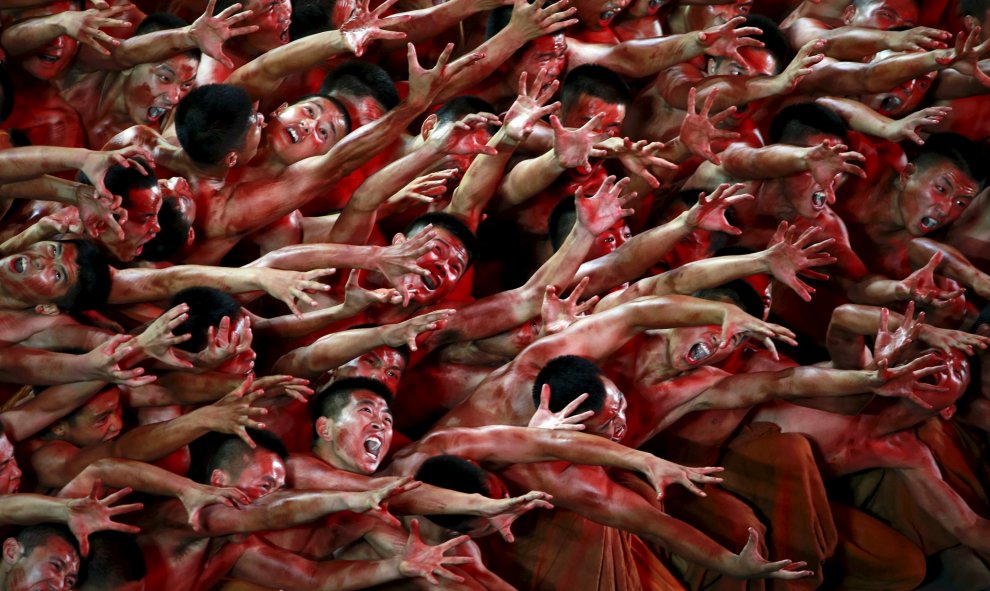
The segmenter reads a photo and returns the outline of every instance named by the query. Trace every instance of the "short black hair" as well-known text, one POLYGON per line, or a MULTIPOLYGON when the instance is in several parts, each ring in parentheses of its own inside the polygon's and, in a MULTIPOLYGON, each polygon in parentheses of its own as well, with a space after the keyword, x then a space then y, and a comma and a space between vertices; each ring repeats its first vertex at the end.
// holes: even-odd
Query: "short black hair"
POLYGON ((587 411, 599 412, 603 407, 606 397, 606 389, 602 381, 603 373, 595 363, 584 358, 572 355, 563 355, 550 360, 538 373, 532 389, 534 406, 538 408, 540 404, 542 389, 545 384, 549 384, 551 392, 550 407, 551 412, 559 412, 581 394, 588 393, 588 397, 575 412, 579 413, 587 411))
MULTIPOLYGON (((767 16, 756 14, 745 15, 745 20, 739 27, 757 27, 763 32, 758 35, 750 35, 749 38, 755 39, 763 43, 763 47, 759 48, 755 47, 749 48, 769 51, 776 60, 776 73, 783 72, 790 60, 791 53, 789 43, 781 32, 776 22, 767 16)), ((716 60, 725 59, 716 56, 716 60)))
POLYGON ((559 250, 577 221, 577 217, 576 204, 573 196, 565 198, 558 203, 552 211, 548 219, 548 231, 552 247, 554 251, 559 250))
POLYGON ((109 262, 105 254, 96 244, 89 240, 75 239, 77 240, 58 240, 63 244, 73 244, 76 248, 76 281, 65 296, 53 302, 61 308, 72 313, 101 308, 105 306, 111 289, 111 279, 109 262))
POLYGON ((580 96, 586 95, 596 97, 610 104, 629 104, 632 100, 632 94, 627 84, 617 73, 603 66, 590 64, 586 64, 573 69, 568 73, 561 86, 561 94, 562 112, 567 113, 572 109, 580 96))
POLYGON ((986 152, 976 143, 961 135, 953 133, 936 133, 927 138, 924 145, 912 147, 905 144, 909 157, 909 161, 919 169, 938 161, 950 161, 982 187, 986 181, 985 164, 986 152))
POLYGON ((990 324, 990 302, 981 309, 977 318, 973 324, 971 332, 975 332, 980 326, 986 324, 990 324))
POLYGON ((971 16, 982 22, 985 17, 988 10, 990 10, 990 0, 960 0, 960 10, 963 16, 971 16))
POLYGON ((763 317, 764 311, 764 303, 760 294, 748 283, 740 279, 737 279, 717 287, 700 290, 694 293, 691 297, 713 301, 727 301, 740 308, 749 315, 759 319, 763 317))
POLYGON ((189 230, 192 224, 192 220, 182 214, 179 204, 179 198, 172 196, 164 198, 158 214, 159 233, 144 245, 139 259, 149 261, 166 261, 177 255, 186 244, 189 230))
POLYGON ((811 102, 791 105, 783 109, 774 117, 769 134, 770 143, 797 144, 810 134, 822 133, 839 137, 843 141, 847 141, 847 127, 840 117, 832 110, 816 103, 811 102))
POLYGON ((353 130, 353 123, 345 104, 335 97, 319 92, 314 93, 310 93, 299 97, 294 103, 299 103, 303 101, 315 98, 319 98, 329 102, 341 112, 347 134, 348 133, 353 130))
POLYGON ((212 473, 218 469, 226 472, 235 479, 245 467, 251 463, 253 454, 258 451, 264 450, 275 454, 284 461, 288 458, 288 452, 284 444, 276 435, 269 431, 247 428, 246 431, 248 435, 255 443, 257 447, 252 448, 238 436, 230 435, 217 440, 217 444, 206 465, 203 483, 209 484, 212 473))
POLYGON ((50 523, 43 523, 28 526, 21 529, 14 537, 21 546, 23 555, 27 556, 33 552, 35 548, 42 546, 52 537, 57 537, 62 539, 70 545, 80 557, 79 547, 76 539, 68 527, 62 524, 50 523))
MULTIPOLYGON (((447 124, 452 124, 457 122, 469 115, 484 112, 491 113, 495 111, 494 106, 486 100, 480 97, 472 95, 465 95, 452 98, 445 102, 434 114, 437 118, 437 127, 447 124)), ((487 128, 488 132, 493 135, 497 132, 497 127, 490 124, 487 128)))
POLYGON ((113 531, 100 531, 89 536, 90 546, 90 553, 83 565, 80 577, 83 582, 79 587, 79 591, 95 591, 105 589, 113 589, 128 583, 142 581, 147 574, 146 561, 134 535, 113 531))
POLYGON ((122 198, 122 207, 128 208, 130 204, 129 193, 133 190, 150 189, 157 186, 157 178, 152 168, 140 157, 133 160, 142 166, 147 174, 142 173, 136 166, 125 167, 121 165, 111 166, 104 177, 104 184, 109 192, 122 198))
POLYGON ((292 0, 292 16, 289 28, 290 39, 294 41, 309 36, 328 31, 334 29, 331 19, 334 0, 292 0))
MULTIPOLYGON (((487 476, 484 470, 468 460, 453 455, 440 455, 429 458, 422 463, 414 476, 415 480, 437 487, 469 494, 478 494, 488 497, 492 495, 487 484, 487 476)), ((476 516, 464 514, 438 514, 424 516, 430 521, 444 528, 462 533, 470 532, 473 523, 477 520, 476 516)))
POLYGON ((182 28, 189 25, 189 23, 175 14, 163 12, 148 14, 135 29, 134 34, 136 36, 164 30, 170 30, 182 28))
POLYGON ((210 84, 193 89, 181 100, 176 108, 175 121, 177 137, 181 146, 195 162, 211 165, 221 162, 229 152, 242 148, 248 132, 253 122, 252 116, 254 112, 253 104, 249 95, 243 88, 226 84, 210 84))
POLYGON ((329 71, 321 86, 320 93, 327 96, 337 93, 359 97, 370 97, 374 99, 386 110, 392 109, 399 104, 400 100, 395 84, 390 75, 381 66, 357 59, 345 62, 329 71))
POLYGON ((207 340, 209 328, 218 326, 224 317, 229 317, 232 322, 236 321, 238 315, 242 309, 240 303, 230 295, 211 287, 193 287, 182 290, 175 295, 170 304, 170 308, 184 303, 189 306, 188 318, 173 331, 174 335, 192 334, 190 339, 177 345, 180 349, 191 352, 198 352, 208 345, 207 340))
POLYGON ((314 420, 320 416, 330 419, 337 419, 341 411, 349 402, 350 394, 359 390, 369 391, 383 399, 390 406, 394 398, 388 387, 382 382, 372 378, 359 376, 335 380, 322 389, 311 401, 311 408, 314 420))
POLYGON ((2 92, 2 102, 0 102, 0 122, 5 121, 11 114, 14 108, 15 94, 15 88, 5 63, 0 63, 0 92, 2 92))
POLYGON ((411 238, 417 234, 424 228, 431 224, 435 227, 443 228, 453 234, 464 246, 467 252, 469 265, 478 251, 478 239, 472 230, 462 221, 453 215, 441 212, 431 212, 415 218, 406 228, 404 233, 407 238, 411 238))

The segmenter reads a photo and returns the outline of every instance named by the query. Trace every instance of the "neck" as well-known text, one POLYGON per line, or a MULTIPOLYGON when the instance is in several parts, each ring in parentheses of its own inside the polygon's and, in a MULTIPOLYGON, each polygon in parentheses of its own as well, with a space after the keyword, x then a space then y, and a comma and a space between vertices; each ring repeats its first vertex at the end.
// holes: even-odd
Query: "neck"
POLYGON ((895 181, 897 172, 891 171, 882 182, 878 183, 871 191, 867 200, 867 209, 873 224, 889 231, 901 231, 906 229, 904 220, 900 208, 900 201, 902 193, 897 187, 895 181))
POLYGON ((762 183, 755 199, 758 213, 762 215, 769 215, 785 220, 792 221, 799 217, 797 210, 787 199, 780 179, 775 179, 762 183))
POLYGON ((321 438, 312 449, 312 454, 316 457, 333 467, 340 470, 349 471, 336 456, 332 451, 326 441, 321 438))

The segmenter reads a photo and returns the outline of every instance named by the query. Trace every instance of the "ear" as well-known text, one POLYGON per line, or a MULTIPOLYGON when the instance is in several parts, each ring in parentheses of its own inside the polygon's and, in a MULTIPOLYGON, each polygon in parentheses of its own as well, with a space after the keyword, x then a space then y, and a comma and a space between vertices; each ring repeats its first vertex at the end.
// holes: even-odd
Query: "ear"
POLYGON ((845 25, 849 25, 856 14, 856 8, 854 4, 849 4, 842 12, 841 19, 845 25))
POLYGON ((11 537, 6 539, 3 544, 3 561, 8 564, 14 564, 23 556, 23 549, 19 542, 15 538, 11 537))
POLYGON ((914 164, 908 163, 900 172, 897 179, 896 183, 897 189, 902 190, 905 188, 910 178, 917 170, 914 164))
POLYGON ((210 475, 210 482, 211 486, 218 487, 222 487, 227 486, 228 482, 228 478, 226 473, 219 469, 214 469, 210 475))
POLYGON ((233 168, 237 163, 237 153, 233 151, 227 153, 224 159, 224 163, 227 168, 233 168))
POLYGON ((430 114, 424 121, 421 127, 421 135, 422 139, 426 140, 433 129, 437 126, 438 122, 438 117, 434 114, 430 114))
POLYGON ((195 231, 194 229, 191 225, 188 231, 186 243, 187 246, 193 244, 195 239, 195 231))
POLYGON ((35 312, 42 315, 55 316, 61 313, 57 305, 53 304, 40 304, 35 307, 35 312))
POLYGON ((325 416, 321 416, 316 419, 315 427, 317 435, 322 439, 329 440, 330 436, 330 422, 325 416))
POLYGON ((283 102, 280 106, 275 109, 270 116, 271 118, 275 118, 276 117, 288 107, 288 103, 287 102, 283 102))
POLYGON ((971 15, 966 15, 963 20, 967 31, 972 31, 975 27, 980 25, 980 23, 975 17, 971 15))
POLYGON ((957 407, 953 404, 939 411, 939 415, 946 420, 950 420, 954 415, 957 407))
POLYGON ((716 63, 716 59, 711 57, 706 59, 706 73, 709 77, 715 75, 716 63))
POLYGON ((68 426, 65 420, 60 420, 51 425, 51 431, 57 438, 62 438, 67 434, 68 426))

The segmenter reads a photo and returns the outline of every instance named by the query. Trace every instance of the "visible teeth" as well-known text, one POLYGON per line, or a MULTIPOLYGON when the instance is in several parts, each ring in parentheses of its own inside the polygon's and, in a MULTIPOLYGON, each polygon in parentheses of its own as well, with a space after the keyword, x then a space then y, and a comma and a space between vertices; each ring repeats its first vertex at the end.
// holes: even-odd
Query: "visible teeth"
POLYGON ((827 196, 824 192, 818 192, 814 193, 812 197, 812 202, 815 207, 821 207, 825 204, 827 196))
POLYGON ((23 273, 26 269, 27 263, 26 258, 22 256, 17 259, 15 263, 15 267, 18 273, 23 273))
POLYGON ((921 221, 922 228, 927 229, 932 229, 938 226, 939 224, 938 220, 929 216, 925 216, 921 221))
POLYGON ((710 347, 704 343, 697 343, 690 349, 689 358, 693 361, 698 361, 707 358, 711 353, 710 347))
POLYGON ((425 275, 422 280, 425 287, 430 290, 435 290, 437 286, 437 282, 432 275, 425 275))
POLYGON ((376 457, 378 457, 382 443, 378 439, 371 438, 365 441, 364 446, 367 452, 370 453, 376 457))
POLYGON ((166 109, 159 107, 152 107, 148 109, 148 116, 152 121, 156 120, 162 116, 166 113, 166 109))
POLYGON ((881 101, 881 109, 887 112, 891 112, 895 110, 901 106, 902 102, 899 97, 895 96, 889 96, 881 101))
POLYGON ((293 129, 291 129, 291 128, 287 130, 293 143, 297 143, 299 141, 299 137, 297 132, 293 129))

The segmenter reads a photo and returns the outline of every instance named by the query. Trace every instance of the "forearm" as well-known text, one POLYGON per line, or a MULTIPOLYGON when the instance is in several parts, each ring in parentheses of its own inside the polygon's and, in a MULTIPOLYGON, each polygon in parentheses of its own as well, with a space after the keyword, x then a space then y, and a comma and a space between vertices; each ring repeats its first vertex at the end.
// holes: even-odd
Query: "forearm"
POLYGON ((210 432, 210 428, 200 420, 201 408, 168 421, 140 426, 127 432, 110 444, 105 452, 79 466, 80 471, 87 465, 98 459, 107 458, 121 458, 145 462, 153 462, 162 458, 210 432))
POLYGON ((0 256, 6 256, 24 251, 29 247, 35 243, 49 239, 57 234, 56 229, 46 224, 36 222, 29 226, 19 233, 0 244, 0 256))
POLYGON ((389 511, 399 515, 463 515, 486 516, 487 512, 485 504, 493 499, 477 494, 470 494, 433 486, 424 483, 412 491, 402 493, 390 498, 388 503, 389 511))
POLYGON ((252 263, 252 267, 263 267, 299 271, 308 271, 318 268, 331 268, 376 270, 375 263, 383 247, 364 245, 328 243, 302 244, 287 246, 271 252, 252 263))
POLYGON ((4 184, 0 188, 0 200, 29 199, 52 201, 69 205, 76 205, 78 201, 77 189, 83 185, 79 183, 52 176, 46 175, 35 179, 4 184))
POLYGON ((62 18, 57 14, 33 18, 20 22, 4 29, 0 42, 9 56, 17 56, 28 53, 43 46, 62 35, 67 34, 62 22, 62 18))
POLYGON ((652 38, 630 40, 611 47, 599 64, 610 68, 622 75, 634 78, 645 77, 704 54, 706 47, 699 42, 699 31, 652 38))
POLYGON ((75 411, 106 385, 103 381, 86 381, 54 386, 46 389, 30 400, 1 414, 0 418, 7 436, 12 442, 24 441, 40 432, 56 421, 75 411))
POLYGON ((435 100, 435 104, 444 102, 476 86, 490 76, 495 74, 497 69, 514 55, 528 40, 521 35, 511 26, 507 26, 474 50, 483 54, 482 58, 453 77, 448 84, 440 93, 435 100))
POLYGON ((663 93, 664 99, 672 106, 686 111, 690 87, 698 88, 697 101, 703 105, 710 93, 718 92, 712 107, 712 112, 719 112, 733 106, 743 106, 753 101, 783 94, 789 90, 783 82, 782 76, 713 76, 689 85, 683 84, 663 93))
POLYGON ((20 493, 0 495, 0 525, 31 525, 43 523, 67 523, 69 518, 69 511, 66 501, 38 494, 20 493))
POLYGON ((902 54, 867 64, 848 62, 835 62, 828 64, 822 64, 815 68, 811 74, 799 83, 798 90, 805 93, 822 92, 832 94, 850 95, 873 94, 889 91, 904 83, 945 67, 936 61, 936 57, 946 49, 926 52, 902 54))
POLYGON ((497 191, 499 198, 498 203, 499 209, 503 211, 520 204, 539 194, 550 186, 566 169, 559 165, 554 151, 550 150, 536 158, 525 160, 515 165, 503 177, 497 191))
POLYGON ((859 304, 881 306, 897 302, 902 300, 897 294, 896 289, 898 282, 878 275, 871 275, 857 282, 851 282, 847 284, 846 289, 847 294, 852 301, 859 304))
POLYGON ((830 97, 816 99, 816 102, 836 112, 846 123, 852 129, 876 137, 888 139, 893 139, 891 132, 896 122, 892 119, 882 115, 860 102, 851 99, 830 97))
POLYGON ((480 223, 482 212, 498 188, 506 165, 517 145, 508 138, 505 128, 501 128, 489 141, 487 145, 498 149, 495 155, 481 154, 477 155, 468 168, 452 196, 451 201, 445 211, 466 220, 470 228, 475 231, 480 223))
POLYGON ((404 48, 407 43, 417 44, 432 38, 456 25, 468 17, 484 9, 483 3, 475 0, 448 0, 448 1, 421 9, 399 13, 409 20, 393 25, 389 25, 388 30, 406 33, 406 37, 400 40, 385 40, 380 42, 382 48, 386 50, 404 48))
POLYGON ((324 372, 338 367, 377 347, 384 345, 383 332, 382 327, 346 330, 325 336, 308 346, 299 348, 281 357, 274 365, 273 372, 314 379, 324 372))
POLYGON ((722 164, 723 169, 735 179, 742 180, 771 179, 785 177, 806 171, 808 167, 806 157, 811 148, 805 148, 787 145, 775 145, 757 148, 742 144, 734 144, 721 154, 722 164))
POLYGON ((38 385, 70 384, 82 380, 90 380, 99 378, 87 356, 58 353, 20 347, 5 348, 0 356, 0 381, 38 385))
POLYGON ((334 56, 350 51, 339 30, 332 30, 299 39, 265 53, 233 72, 226 82, 244 88, 253 99, 258 100, 277 89, 286 76, 305 71, 330 59, 334 56))
POLYGON ((58 172, 71 169, 80 169, 83 165, 85 159, 92 151, 82 148, 68 148, 48 146, 40 147, 30 147, 14 148, 0 152, 0 182, 7 183, 30 179, 45 174, 58 172))
POLYGON ((323 562, 314 562, 284 550, 259 543, 244 552, 232 568, 231 573, 236 578, 267 587, 275 587, 288 591, 353 591, 374 587, 403 577, 399 570, 400 558, 373 561, 365 560, 352 561, 344 560, 334 560, 323 562))
POLYGON ((926 238, 917 237, 912 239, 908 243, 908 253, 910 261, 915 268, 920 268, 929 262, 933 256, 939 253, 942 255, 942 260, 937 270, 942 275, 958 281, 968 287, 972 288, 982 297, 990 296, 990 277, 975 266, 960 252, 951 246, 926 238))
POLYGON ((136 407, 207 404, 217 401, 242 383, 243 376, 215 372, 193 373, 186 371, 174 371, 159 375, 155 383, 130 389, 128 393, 129 406, 136 407))
POLYGON ((800 47, 809 41, 816 39, 823 39, 827 41, 825 52, 829 57, 845 61, 860 61, 879 52, 890 48, 893 32, 876 29, 854 26, 845 26, 832 29, 816 29, 813 35, 805 36, 793 46, 800 47))
POLYGON ((96 461, 88 466, 60 491, 59 496, 75 498, 82 497, 89 493, 97 482, 111 489, 131 488, 138 492, 162 496, 179 498, 185 489, 200 486, 184 477, 147 463, 119 458, 107 458, 96 461))
POLYGON ((126 269, 117 271, 113 278, 108 304, 124 304, 169 299, 181 290, 191 287, 208 286, 232 294, 263 290, 259 274, 265 270, 258 268, 215 267, 200 265, 178 265, 162 269, 126 269))
POLYGON ((198 48, 197 44, 191 33, 191 26, 175 29, 163 30, 135 36, 122 41, 120 45, 111 49, 111 55, 99 64, 100 69, 113 69, 124 70, 140 64, 161 62, 181 53, 198 48))
POLYGON ((290 314, 268 319, 259 320, 254 323, 254 332, 260 336, 276 336, 282 338, 297 338, 307 335, 324 328, 331 324, 350 319, 356 319, 352 324, 357 324, 357 315, 361 312, 345 304, 337 304, 317 311, 305 313, 300 317, 290 314))

